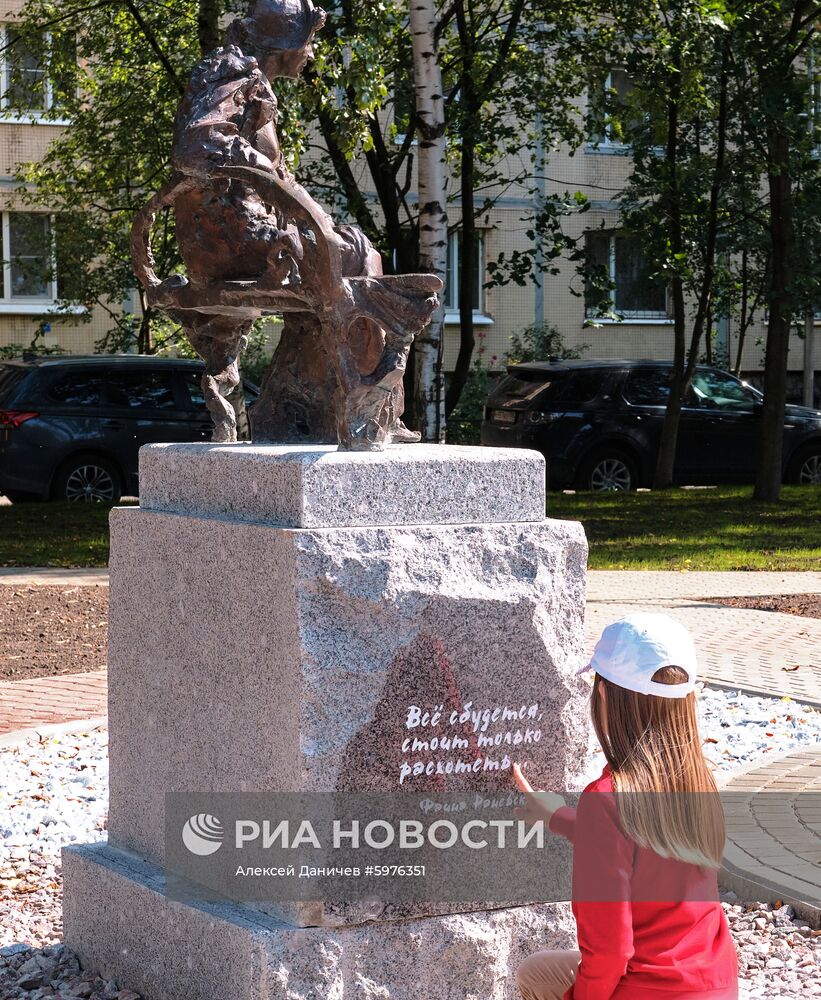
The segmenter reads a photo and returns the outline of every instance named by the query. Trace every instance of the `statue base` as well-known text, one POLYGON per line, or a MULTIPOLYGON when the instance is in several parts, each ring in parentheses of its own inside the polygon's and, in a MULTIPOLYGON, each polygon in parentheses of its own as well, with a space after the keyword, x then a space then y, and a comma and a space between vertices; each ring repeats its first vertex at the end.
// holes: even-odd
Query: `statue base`
MULTIPOLYGON (((575 785, 587 746, 587 683, 577 675, 584 653, 586 539, 579 523, 545 519, 544 460, 525 450, 409 445, 378 453, 345 453, 324 447, 153 445, 140 451, 141 507, 112 510, 109 651, 110 799, 109 844, 67 848, 64 854, 65 941, 86 964, 155 1000, 321 1000, 343 995, 404 1000, 445 996, 497 1000, 515 997, 511 972, 527 951, 573 945, 572 925, 565 904, 544 904, 529 883, 511 906, 469 911, 471 904, 425 900, 404 911, 391 900, 339 913, 331 901, 204 904, 171 898, 162 883, 182 829, 168 829, 168 793, 327 793, 513 790, 511 761, 526 761, 533 785, 558 789, 575 785), (459 756, 476 769, 449 770, 448 750, 408 750, 414 717, 439 705, 441 719, 429 735, 455 736, 458 718, 471 720, 459 756), (531 719, 527 747, 510 738, 522 729, 520 709, 531 719)), ((216 859, 232 858, 226 843, 216 859)))
POLYGON ((482 912, 371 923, 342 928, 296 928, 243 906, 228 904, 184 904, 164 897, 162 872, 144 861, 104 845, 67 847, 63 853, 65 941, 87 966, 141 994, 144 1000, 327 1000, 341 996, 371 1000, 432 1000, 439 997, 463 1000, 519 1000, 514 979, 516 967, 530 953, 541 948, 575 948, 575 928, 569 904, 540 904, 482 912))

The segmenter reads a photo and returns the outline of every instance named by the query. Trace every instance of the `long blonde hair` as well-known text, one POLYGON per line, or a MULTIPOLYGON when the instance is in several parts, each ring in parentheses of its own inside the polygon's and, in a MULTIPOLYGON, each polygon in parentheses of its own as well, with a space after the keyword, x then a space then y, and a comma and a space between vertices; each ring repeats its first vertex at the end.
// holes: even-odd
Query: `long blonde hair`
MULTIPOLYGON (((636 693, 620 687, 596 674, 591 703, 591 714, 595 731, 611 769, 619 815, 625 834, 640 846, 650 848, 660 855, 705 867, 718 867, 721 862, 725 838, 724 818, 715 783, 702 753, 696 714, 695 693, 682 698, 667 698, 636 693)), ((666 684, 686 683, 687 673, 678 666, 667 666, 656 671, 652 680, 666 684)))

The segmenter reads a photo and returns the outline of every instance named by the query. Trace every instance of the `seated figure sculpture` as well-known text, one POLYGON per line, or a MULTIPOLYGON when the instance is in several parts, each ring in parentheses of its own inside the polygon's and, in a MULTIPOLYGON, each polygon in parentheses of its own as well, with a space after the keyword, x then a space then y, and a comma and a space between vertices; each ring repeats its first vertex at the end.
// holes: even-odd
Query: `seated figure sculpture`
POLYGON ((255 441, 338 443, 342 449, 377 450, 391 441, 417 441, 420 436, 404 427, 402 378, 413 336, 429 322, 442 283, 433 274, 383 276, 380 256, 363 233, 352 226, 338 226, 294 179, 282 155, 277 132, 277 104, 269 79, 298 76, 311 57, 314 33, 324 24, 326 14, 309 0, 254 0, 247 14, 228 25, 223 45, 198 63, 177 112, 172 153, 173 177, 136 216, 131 237, 135 272, 145 287, 148 301, 178 321, 207 365, 202 387, 214 421, 214 441, 236 440, 235 413, 225 397, 239 383, 237 359, 255 319, 281 313, 284 330, 250 420, 255 441), (149 233, 158 211, 174 207, 175 233, 186 273, 161 280, 155 273, 149 233))

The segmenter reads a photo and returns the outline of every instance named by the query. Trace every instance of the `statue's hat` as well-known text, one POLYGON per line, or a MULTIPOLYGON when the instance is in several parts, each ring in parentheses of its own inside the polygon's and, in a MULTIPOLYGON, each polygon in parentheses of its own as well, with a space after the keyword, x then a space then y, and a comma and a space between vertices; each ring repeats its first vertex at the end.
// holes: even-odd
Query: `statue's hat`
POLYGON ((252 0, 246 16, 241 23, 247 38, 256 50, 297 50, 307 45, 326 20, 326 12, 313 4, 311 0, 252 0))

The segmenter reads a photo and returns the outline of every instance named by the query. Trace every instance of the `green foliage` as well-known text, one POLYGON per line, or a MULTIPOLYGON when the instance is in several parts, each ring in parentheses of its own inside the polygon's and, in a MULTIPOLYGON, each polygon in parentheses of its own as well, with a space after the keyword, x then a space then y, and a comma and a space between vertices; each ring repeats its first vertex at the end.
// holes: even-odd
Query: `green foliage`
POLYGON ((0 566, 16 566, 105 567, 108 563, 110 505, 97 503, 20 503, 0 507, 0 566))
MULTIPOLYGON (((749 487, 723 487, 706 490, 685 490, 624 494, 548 494, 547 511, 550 517, 581 521, 590 543, 589 567, 596 569, 739 570, 819 570, 821 566, 821 517, 819 513, 819 489, 812 487, 785 486, 781 504, 753 502, 749 487)), ((108 506, 101 504, 29 503, 0 507, 0 565, 87 567, 108 565, 108 506)))
MULTIPOLYGON (((561 144, 577 149, 585 137, 577 100, 584 86, 586 60, 601 48, 597 33, 581 34, 579 30, 593 8, 575 1, 522 3, 510 0, 502 3, 453 4, 464 11, 464 27, 458 29, 458 15, 445 15, 441 46, 447 88, 446 125, 454 174, 462 172, 461 149, 468 136, 475 145, 475 214, 481 225, 487 225, 487 213, 513 188, 529 197, 534 209, 521 217, 532 246, 488 261, 489 287, 513 282, 522 286, 536 276, 556 274, 559 257, 575 255, 576 243, 563 229, 565 221, 590 208, 588 198, 580 192, 545 193, 545 173, 550 152, 561 144)), ((452 196, 460 194, 455 183, 452 196)))
MULTIPOLYGON (((58 83, 62 101, 49 116, 71 121, 39 163, 20 164, 18 175, 27 204, 59 212, 60 273, 71 276, 60 287, 65 301, 104 308, 111 321, 97 349, 182 349, 179 328, 151 312, 138 325, 128 302, 133 289, 128 238, 133 213, 167 180, 175 107, 200 53, 197 23, 200 6, 193 0, 173 0, 159 5, 147 0, 106 0, 89 6, 82 0, 27 0, 20 30, 41 47, 44 30, 63 40, 46 53, 43 69, 58 83)), ((316 59, 300 81, 275 80, 283 154, 311 192, 334 207, 341 221, 356 221, 382 253, 386 268, 407 271, 417 268, 417 208, 411 194, 418 121, 407 99, 413 70, 405 0, 328 0, 328 23, 316 40, 316 59), (394 94, 406 95, 398 122, 393 108, 394 94), (354 167, 354 159, 367 165, 367 172, 354 167), (367 192, 377 192, 378 211, 367 192), (315 145, 318 156, 304 156, 315 145)), ((534 189, 536 123, 545 148, 582 141, 581 121, 573 98, 581 89, 585 52, 601 45, 592 32, 582 45, 575 27, 588 8, 579 3, 507 1, 466 5, 464 30, 459 30, 456 5, 441 10, 440 43, 445 80, 448 157, 458 173, 464 139, 469 138, 475 154, 476 216, 481 219, 513 187, 534 189), (465 92, 477 80, 485 83, 480 91, 465 92), (510 163, 520 164, 511 177, 510 163)), ((490 284, 525 283, 537 271, 554 274, 559 257, 577 249, 563 230, 565 220, 588 206, 582 195, 550 197, 526 220, 535 248, 490 262, 490 284)), ((166 275, 181 268, 175 243, 173 211, 164 210, 158 218, 153 239, 158 274, 166 275)), ((223 0, 222 11, 241 6, 239 0, 223 0)))
POLYGON ((273 324, 271 320, 263 319, 255 323, 248 337, 248 344, 242 355, 240 364, 243 376, 256 385, 261 385, 272 356, 271 341, 273 332, 273 324))
POLYGON ((150 345, 143 344, 141 335, 143 328, 141 318, 131 313, 124 312, 119 315, 112 316, 112 325, 101 338, 95 341, 95 353, 101 354, 120 353, 154 353, 165 356, 198 357, 190 345, 181 326, 161 312, 152 312, 150 321, 151 329, 150 345))
MULTIPOLYGON (((611 48, 604 66, 593 68, 589 78, 591 92, 602 95, 589 106, 588 131, 599 142, 606 133, 631 153, 631 176, 619 198, 623 228, 638 239, 658 281, 681 279, 692 303, 699 297, 705 276, 711 185, 718 187, 718 234, 715 265, 709 291, 712 316, 732 315, 744 330, 765 310, 771 254, 766 177, 769 163, 768 127, 775 119, 791 133, 791 174, 796 191, 795 212, 800 251, 791 263, 796 319, 821 299, 821 274, 815 264, 821 244, 821 179, 818 171, 816 130, 806 126, 815 121, 813 59, 790 62, 785 46, 791 13, 804 5, 808 36, 813 32, 810 6, 800 0, 770 0, 752 5, 741 0, 677 0, 662 7, 652 0, 616 2, 611 48), (665 200, 670 194, 672 168, 681 215, 682 251, 672 250, 665 200), (723 167, 717 167, 724 53, 727 70, 726 151, 723 167), (631 78, 631 90, 604 92, 603 80, 610 67, 624 67, 631 78), (666 154, 671 103, 675 103, 677 149, 674 169, 666 154)), ((607 315, 607 281, 598 283, 599 304, 607 315)))
MULTIPOLYGON (((49 77, 63 80, 63 99, 45 117, 71 120, 71 125, 52 141, 43 160, 18 166, 18 179, 26 186, 21 192, 24 203, 58 212, 62 223, 56 236, 60 258, 72 262, 70 287, 63 290, 66 301, 101 306, 111 319, 112 340, 125 338, 132 323, 122 305, 135 285, 130 263, 129 234, 133 214, 167 178, 174 114, 188 74, 199 57, 197 33, 197 4, 191 0, 170 0, 165 4, 111 0, 89 6, 81 0, 29 0, 22 12, 24 30, 33 36, 45 30, 60 33, 76 32, 76 48, 58 47, 46 53, 44 68, 49 77)), ((168 273, 180 266, 173 235, 173 216, 165 211, 158 220, 153 242, 159 273, 168 273)))
MULTIPOLYGON (((316 56, 301 80, 291 85, 288 109, 284 98, 280 105, 295 123, 298 119, 304 149, 314 153, 300 162, 300 180, 316 197, 333 206, 339 222, 356 222, 382 254, 387 271, 393 269, 395 258, 399 270, 413 270, 416 258, 415 207, 409 197, 414 128, 410 122, 402 122, 406 140, 399 142, 393 106, 394 92, 407 93, 412 63, 411 43, 406 24, 407 10, 403 0, 368 0, 364 4, 347 0, 332 0, 324 5, 330 17, 316 40, 316 56), (376 190, 382 218, 378 217, 368 192, 376 190), (367 172, 360 170, 354 160, 367 167, 367 172)), ((296 128, 283 145, 294 141, 296 128)))
POLYGON ((301 127, 306 128, 320 112, 326 116, 347 160, 351 159, 359 152, 371 152, 379 133, 373 130, 372 116, 391 102, 395 80, 401 76, 410 61, 410 43, 405 26, 406 11, 404 4, 395 0, 370 0, 362 5, 342 1, 326 3, 329 19, 316 41, 316 57, 306 76, 307 86, 296 85, 291 105, 301 117, 301 127))
POLYGON ((474 357, 470 371, 461 394, 459 402, 448 417, 446 431, 446 439, 449 444, 470 445, 480 444, 480 432, 486 401, 493 387, 498 380, 498 376, 490 371, 484 362, 481 350, 474 357))
MULTIPOLYGON (((608 65, 625 67, 632 87, 605 99, 604 129, 632 153, 630 180, 619 197, 624 229, 636 239, 645 257, 651 261, 655 280, 668 284, 678 276, 691 294, 697 295, 704 264, 709 197, 717 145, 718 73, 726 26, 713 5, 699 0, 678 0, 662 8, 653 2, 617 4, 618 33, 608 65), (665 210, 671 196, 674 187, 681 217, 683 252, 673 248, 669 214, 665 210), (667 155, 671 106, 676 109, 675 163, 667 155)), ((726 244, 738 237, 728 231, 734 220, 724 211, 722 231, 726 244)), ((752 193, 744 183, 742 198, 752 193)), ((593 106, 594 117, 601 109, 593 106)))
POLYGON ((584 263, 584 244, 564 230, 564 224, 570 219, 589 211, 591 203, 588 197, 581 192, 566 192, 562 195, 552 195, 541 197, 541 207, 524 220, 529 225, 525 232, 529 243, 524 249, 513 249, 510 253, 501 250, 495 261, 487 261, 489 279, 485 287, 503 286, 512 282, 522 287, 538 275, 543 277, 559 274, 561 259, 584 263))
POLYGON ((8 360, 21 357, 24 353, 42 356, 61 355, 67 352, 58 345, 46 345, 42 341, 50 330, 49 320, 44 319, 39 322, 31 341, 27 346, 19 344, 0 345, 0 360, 8 360))
POLYGON ((515 364, 533 361, 546 361, 552 359, 579 359, 590 345, 584 344, 574 348, 566 347, 559 331, 554 326, 545 324, 532 324, 511 336, 510 345, 506 355, 507 364, 515 364))

